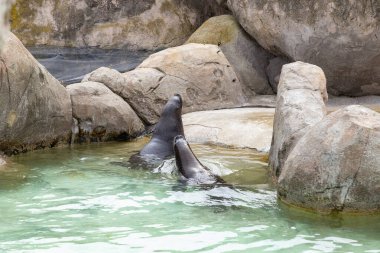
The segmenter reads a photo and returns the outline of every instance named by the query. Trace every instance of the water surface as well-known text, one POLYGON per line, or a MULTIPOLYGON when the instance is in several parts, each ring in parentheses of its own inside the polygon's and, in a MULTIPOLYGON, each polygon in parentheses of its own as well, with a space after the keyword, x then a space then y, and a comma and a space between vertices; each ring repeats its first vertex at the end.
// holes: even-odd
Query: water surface
POLYGON ((51 74, 65 85, 80 82, 85 75, 100 67, 106 67, 118 70, 120 72, 125 72, 135 68, 153 52, 145 51, 133 51, 122 49, 110 49, 88 48, 77 48, 55 47, 29 47, 28 49, 39 62, 46 67, 51 74))
POLYGON ((139 150, 147 140, 141 139, 137 142, 86 145, 32 152, 13 157, 10 165, 0 173, 0 252, 65 252, 189 252, 380 252, 380 232, 378 216, 359 217, 355 216, 322 216, 287 207, 277 202, 275 190, 267 182, 265 155, 250 150, 228 149, 203 145, 192 145, 199 159, 235 187, 183 187, 178 183, 173 161, 169 160, 155 172, 118 166, 112 163, 126 161, 130 155, 139 150))

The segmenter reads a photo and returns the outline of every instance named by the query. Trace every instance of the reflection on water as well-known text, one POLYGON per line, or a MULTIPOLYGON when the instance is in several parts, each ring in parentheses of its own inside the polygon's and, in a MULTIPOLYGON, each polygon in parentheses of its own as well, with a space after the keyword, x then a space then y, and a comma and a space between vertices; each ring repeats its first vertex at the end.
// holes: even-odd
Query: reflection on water
POLYGON ((232 185, 210 188, 198 186, 184 187, 178 184, 173 160, 168 161, 160 168, 153 171, 133 170, 112 163, 128 160, 129 156, 140 149, 147 140, 142 139, 136 142, 77 146, 73 149, 63 148, 28 153, 13 158, 7 171, 1 171, 0 202, 0 252, 146 252, 161 251, 166 252, 181 251, 224 252, 236 251, 262 252, 380 252, 379 216, 362 217, 352 216, 322 216, 289 208, 277 202, 275 190, 268 183, 264 155, 250 150, 238 150, 194 144, 193 150, 203 162, 232 185))

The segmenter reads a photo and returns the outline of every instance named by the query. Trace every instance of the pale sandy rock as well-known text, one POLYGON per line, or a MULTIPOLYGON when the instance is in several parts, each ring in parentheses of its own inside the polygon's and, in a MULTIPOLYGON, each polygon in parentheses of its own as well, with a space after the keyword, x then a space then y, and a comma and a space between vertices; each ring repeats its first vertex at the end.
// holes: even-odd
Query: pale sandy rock
POLYGON ((378 112, 380 112, 380 96, 372 96, 352 97, 341 97, 343 96, 337 97, 333 97, 329 96, 328 105, 327 103, 328 109, 328 111, 335 111, 339 109, 343 108, 349 105, 362 105, 378 112))
MULTIPOLYGON (((10 6, 13 1, 11 0, 2 0, 0 3, 0 31, 4 31, 9 29, 8 24, 9 23, 8 21, 7 14, 9 10, 10 6)), ((3 45, 4 41, 2 40, 4 39, 3 36, 4 36, 3 32, 0 32, 0 50, 3 45)))
POLYGON ((0 54, 0 106, 1 110, 0 115, 0 150, 9 154, 21 152, 33 149, 55 146, 60 142, 64 142, 68 140, 72 121, 72 113, 70 97, 65 88, 52 76, 47 71, 43 66, 39 64, 16 37, 9 32, 5 32, 5 44, 0 54))
POLYGON ((327 102, 326 81, 323 71, 317 66, 301 62, 294 63, 283 65, 278 90, 276 108, 273 127, 273 135, 269 163, 272 173, 275 177, 279 176, 283 165, 291 151, 297 142, 305 133, 308 128, 321 120, 326 114, 326 109, 325 102, 327 102))
POLYGON ((311 128, 298 142, 286 161, 278 181, 278 194, 282 200, 293 205, 325 212, 341 211, 352 212, 371 212, 380 211, 380 114, 362 106, 355 105, 344 108, 332 113, 311 128))
POLYGON ((268 152, 271 144, 273 119, 274 109, 268 108, 241 108, 237 109, 231 109, 194 112, 182 115, 186 138, 189 142, 194 143, 211 144, 225 146, 229 146, 235 148, 249 148, 264 152, 268 152))
POLYGON ((117 71, 104 68, 99 69, 91 73, 84 79, 96 82, 102 82, 114 92, 126 100, 145 123, 150 124, 156 123, 167 100, 172 96, 177 93, 181 95, 183 99, 183 112, 228 108, 237 107, 245 104, 246 100, 243 93, 241 85, 233 69, 228 61, 216 45, 189 44, 181 46, 167 49, 154 54, 145 60, 137 69, 120 75, 117 71))
POLYGON ((144 130, 144 125, 129 105, 122 98, 115 94, 103 84, 94 82, 83 82, 67 86, 67 90, 70 92, 73 108, 73 116, 77 122, 76 123, 73 130, 74 136, 79 142, 84 141, 106 141, 120 139, 127 139, 141 134, 144 130))

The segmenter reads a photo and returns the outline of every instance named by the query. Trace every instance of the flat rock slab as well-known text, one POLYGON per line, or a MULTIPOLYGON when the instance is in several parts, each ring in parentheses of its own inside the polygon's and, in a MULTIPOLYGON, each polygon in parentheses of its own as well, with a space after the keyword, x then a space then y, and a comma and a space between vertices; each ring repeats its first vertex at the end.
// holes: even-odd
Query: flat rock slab
POLYGON ((335 97, 329 98, 327 105, 327 108, 329 112, 335 111, 344 107, 351 105, 362 105, 378 112, 380 112, 380 96, 373 96, 353 97, 345 97, 341 96, 343 97, 335 97))
POLYGON ((202 111, 190 113, 183 115, 183 120, 186 138, 191 143, 203 143, 241 148, 250 148, 264 152, 268 152, 271 144, 271 138, 272 140, 274 109, 272 108, 239 108, 237 109, 229 109, 209 111, 202 111))
POLYGON ((247 103, 246 103, 241 107, 250 107, 271 108, 275 108, 276 106, 276 95, 257 95, 248 99, 247 103))

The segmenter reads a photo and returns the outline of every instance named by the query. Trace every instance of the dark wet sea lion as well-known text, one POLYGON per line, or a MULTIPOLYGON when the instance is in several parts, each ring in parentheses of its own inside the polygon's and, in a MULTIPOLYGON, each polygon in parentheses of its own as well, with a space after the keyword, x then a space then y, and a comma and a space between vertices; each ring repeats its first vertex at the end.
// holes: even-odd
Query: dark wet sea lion
POLYGON ((129 161, 134 164, 139 164, 143 167, 150 165, 156 165, 161 162, 165 159, 174 155, 173 144, 173 140, 175 136, 180 135, 184 135, 184 131, 181 114, 182 114, 182 99, 180 95, 176 94, 168 100, 164 108, 160 117, 159 121, 154 129, 152 137, 149 143, 145 145, 141 151, 137 154, 132 156, 129 161))
POLYGON ((206 185, 220 183, 225 183, 223 179, 218 176, 213 174, 207 167, 202 164, 194 154, 190 146, 186 140, 184 136, 180 135, 174 138, 174 149, 176 164, 177 168, 184 178, 188 183, 195 184, 202 184, 206 185))

